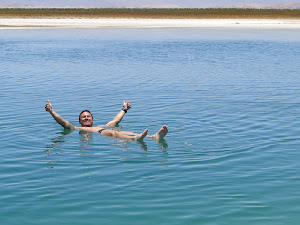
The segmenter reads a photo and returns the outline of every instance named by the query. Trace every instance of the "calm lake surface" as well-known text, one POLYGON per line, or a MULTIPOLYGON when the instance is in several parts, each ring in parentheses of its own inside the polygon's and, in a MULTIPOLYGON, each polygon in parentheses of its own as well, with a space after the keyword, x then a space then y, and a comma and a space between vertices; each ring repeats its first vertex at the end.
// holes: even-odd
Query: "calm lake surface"
POLYGON ((300 30, 222 29, 75 29, 66 30, 32 30, 0 30, 0 112, 1 116, 0 211, 1 224, 11 225, 28 224, 70 224, 74 225, 99 224, 150 224, 193 224, 251 224, 276 225, 300 223, 300 120, 300 30), (44 109, 48 98, 54 109, 65 119, 78 126, 78 114, 88 108, 93 114, 96 125, 104 124, 112 119, 122 107, 122 99, 130 100, 133 106, 116 129, 141 132, 147 127, 152 135, 164 124, 169 126, 169 134, 158 143, 147 137, 143 142, 128 142, 103 137, 99 134, 90 134, 64 131, 44 109))

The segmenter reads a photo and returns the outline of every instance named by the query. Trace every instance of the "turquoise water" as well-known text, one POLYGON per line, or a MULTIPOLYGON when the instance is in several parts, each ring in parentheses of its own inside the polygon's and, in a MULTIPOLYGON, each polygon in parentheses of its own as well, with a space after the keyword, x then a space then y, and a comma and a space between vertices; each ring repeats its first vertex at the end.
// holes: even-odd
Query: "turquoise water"
POLYGON ((300 97, 299 59, 300 53, 300 30, 196 29, 119 29, 91 30, 87 29, 51 30, 0 30, 0 112, 1 116, 0 213, 1 224, 154 224, 300 224, 300 138, 300 97), (150 134, 157 131, 163 124, 167 124, 170 131, 163 141, 157 142, 147 139, 140 143, 106 138, 98 134, 85 134, 77 131, 69 132, 63 130, 44 109, 47 99, 51 101, 55 110, 74 125, 78 125, 78 114, 84 109, 88 109, 94 114, 95 124, 100 125, 110 121, 121 108, 123 99, 130 100, 133 106, 117 129, 140 132, 149 127, 150 134))

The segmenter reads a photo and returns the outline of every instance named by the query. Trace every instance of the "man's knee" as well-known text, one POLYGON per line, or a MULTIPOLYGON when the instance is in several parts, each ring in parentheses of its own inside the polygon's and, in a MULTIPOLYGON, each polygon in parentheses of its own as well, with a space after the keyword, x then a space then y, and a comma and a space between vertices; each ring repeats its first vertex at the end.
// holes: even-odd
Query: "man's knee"
POLYGON ((111 134, 112 132, 112 136, 117 137, 118 137, 120 132, 113 130, 112 130, 111 134))

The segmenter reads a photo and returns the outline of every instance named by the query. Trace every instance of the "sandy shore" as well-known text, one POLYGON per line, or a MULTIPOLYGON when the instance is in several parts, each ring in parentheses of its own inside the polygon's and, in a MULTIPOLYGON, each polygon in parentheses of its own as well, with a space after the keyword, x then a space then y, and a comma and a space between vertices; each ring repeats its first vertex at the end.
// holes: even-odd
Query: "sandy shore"
POLYGON ((10 19, 0 19, 0 29, 30 29, 53 28, 237 28, 280 29, 300 29, 300 20, 289 20, 249 19, 112 19, 108 18, 90 19, 85 18, 81 19, 73 19, 69 18, 63 19, 16 19, 18 18, 10 19))

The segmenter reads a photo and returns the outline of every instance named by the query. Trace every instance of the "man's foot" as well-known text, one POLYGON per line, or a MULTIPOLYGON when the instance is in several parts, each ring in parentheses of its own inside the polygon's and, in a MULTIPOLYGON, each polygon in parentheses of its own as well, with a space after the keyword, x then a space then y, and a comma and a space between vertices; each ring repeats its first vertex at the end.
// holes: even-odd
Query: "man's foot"
POLYGON ((144 132, 143 132, 140 134, 136 135, 134 139, 137 140, 143 140, 147 135, 148 129, 145 129, 144 132))
POLYGON ((160 129, 157 133, 152 136, 152 138, 158 140, 158 139, 162 138, 167 135, 168 131, 168 127, 165 125, 163 125, 161 129, 160 127, 160 129))

